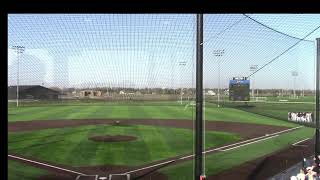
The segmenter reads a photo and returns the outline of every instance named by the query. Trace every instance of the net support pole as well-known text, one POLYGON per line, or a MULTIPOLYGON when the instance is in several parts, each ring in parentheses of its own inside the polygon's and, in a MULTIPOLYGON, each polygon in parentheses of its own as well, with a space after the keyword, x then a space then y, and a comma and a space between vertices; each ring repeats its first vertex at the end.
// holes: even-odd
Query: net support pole
POLYGON ((194 172, 195 180, 199 180, 201 178, 203 171, 203 158, 202 154, 203 146, 203 96, 203 14, 197 14, 197 30, 196 35, 197 33, 196 46, 196 110, 195 131, 195 161, 194 172))
MULTIPOLYGON (((316 111, 315 118, 316 125, 315 140, 315 163, 319 166, 320 162, 319 157, 318 157, 320 154, 320 131, 319 133, 320 125, 319 103, 320 89, 320 68, 320 38, 317 38, 316 41, 316 103, 315 107, 316 111)), ((318 172, 319 170, 319 168, 318 167, 318 172)))

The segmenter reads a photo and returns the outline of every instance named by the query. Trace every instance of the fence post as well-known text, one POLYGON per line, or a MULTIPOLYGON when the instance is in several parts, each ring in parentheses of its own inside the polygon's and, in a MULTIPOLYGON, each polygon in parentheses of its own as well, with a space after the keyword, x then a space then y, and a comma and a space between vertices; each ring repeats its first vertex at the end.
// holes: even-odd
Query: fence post
POLYGON ((199 180, 202 176, 203 170, 202 152, 203 148, 203 116, 202 112, 203 108, 203 14, 197 14, 197 27, 196 52, 196 106, 195 135, 195 161, 194 172, 195 180, 199 180))
POLYGON ((316 108, 315 106, 316 111, 315 122, 316 120, 315 144, 315 163, 316 163, 318 167, 317 168, 318 173, 319 173, 319 169, 320 161, 318 156, 320 155, 320 136, 319 127, 320 123, 319 114, 319 98, 320 90, 319 85, 320 77, 319 79, 320 73, 320 38, 317 38, 316 41, 316 108))

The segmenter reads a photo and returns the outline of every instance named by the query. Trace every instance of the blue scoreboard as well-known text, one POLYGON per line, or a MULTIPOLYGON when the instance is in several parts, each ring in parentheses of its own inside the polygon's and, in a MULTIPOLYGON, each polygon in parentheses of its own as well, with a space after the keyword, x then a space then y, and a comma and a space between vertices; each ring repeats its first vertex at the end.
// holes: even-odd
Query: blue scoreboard
POLYGON ((229 81, 229 100, 232 101, 249 101, 250 99, 250 80, 247 80, 247 78, 233 78, 233 79, 229 81))

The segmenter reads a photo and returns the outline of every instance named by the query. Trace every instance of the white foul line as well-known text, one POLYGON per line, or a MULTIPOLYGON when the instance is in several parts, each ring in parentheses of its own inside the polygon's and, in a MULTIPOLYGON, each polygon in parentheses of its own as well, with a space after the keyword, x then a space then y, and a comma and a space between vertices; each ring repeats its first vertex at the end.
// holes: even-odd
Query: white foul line
POLYGON ((80 175, 88 176, 85 174, 74 171, 66 169, 51 165, 44 163, 39 162, 27 159, 12 155, 7 155, 12 158, 18 159, 29 162, 36 164, 37 164, 49 167, 56 169, 57 169, 68 172, 80 175))
MULTIPOLYGON (((261 141, 279 136, 276 134, 278 134, 296 129, 300 128, 303 126, 298 126, 300 127, 297 127, 281 131, 267 135, 258 137, 232 144, 209 150, 202 152, 205 153, 206 153, 218 150, 222 151, 226 151, 237 148, 243 146, 261 141), (239 145, 234 147, 233 147, 223 150, 222 149, 227 147, 234 146, 235 145, 239 145), (248 143, 247 143, 248 141, 252 141, 248 143), (241 143, 245 143, 246 144, 243 144, 241 143), (260 139, 258 140, 255 139, 260 139), (252 140, 257 140, 255 141, 252 140), (240 145, 237 144, 242 144, 240 145)), ((62 168, 44 163, 39 162, 27 159, 12 155, 8 155, 9 157, 22 160, 25 161, 41 165, 64 171, 69 172, 80 175, 87 176, 89 175, 85 174, 70 170, 62 168)), ((147 169, 158 166, 169 163, 174 162, 178 160, 182 160, 194 156, 194 154, 192 155, 190 155, 179 158, 175 160, 172 160, 149 166, 142 168, 126 172, 122 174, 128 174, 139 171, 147 169)), ((296 143, 300 143, 300 141, 296 143)))
POLYGON ((177 161, 175 160, 171 160, 169 161, 163 162, 161 163, 146 167, 134 170, 123 173, 124 174, 128 174, 139 171, 146 169, 147 169, 158 166, 164 164, 166 164, 177 161))
POLYGON ((255 141, 250 142, 248 143, 242 144, 237 146, 222 150, 220 151, 226 151, 234 149, 247 145, 258 142, 272 138, 279 136, 280 135, 276 135, 269 137, 265 138, 255 141))
POLYGON ((269 134, 269 136, 282 133, 287 131, 291 131, 295 129, 297 129, 302 127, 304 126, 300 126, 296 127, 289 129, 281 131, 275 133, 269 134))
MULTIPOLYGON (((226 151, 237 148, 243 146, 261 141, 279 136, 278 134, 285 133, 283 132, 291 131, 302 127, 304 126, 299 126, 297 127, 292 128, 285 130, 284 130, 270 134, 254 138, 243 141, 228 145, 217 148, 204 151, 201 153, 206 153, 219 150, 220 151, 226 151), (237 145, 240 144, 242 145, 237 146, 233 147, 223 150, 221 149, 228 147, 236 145, 237 145), (250 141, 252 142, 247 143, 244 142, 247 142, 250 141), (245 143, 246 144, 243 144, 241 143, 245 143), (254 141, 255 140, 257 141, 254 141)), ((122 174, 127 174, 143 170, 158 166, 179 160, 181 160, 189 158, 195 156, 193 153, 192 155, 188 155, 183 157, 177 158, 176 160, 172 160, 149 166, 142 168, 130 171, 124 173, 122 174)))
MULTIPOLYGON (((298 145, 296 144, 298 144, 311 138, 307 138, 305 139, 304 139, 293 144, 291 145, 296 146, 298 145)), ((301 146, 301 145, 300 144, 300 146, 301 146)))
POLYGON ((240 144, 242 144, 249 141, 253 141, 257 139, 261 139, 269 136, 266 135, 264 136, 263 136, 255 138, 250 139, 243 141, 228 145, 213 149, 208 150, 203 152, 204 153, 208 153, 214 151, 220 150, 224 148, 231 147, 229 146, 234 146, 240 144))
MULTIPOLYGON (((274 135, 280 134, 287 131, 291 131, 302 127, 303 126, 300 126, 296 127, 289 129, 281 131, 266 135, 250 139, 236 143, 228 145, 213 149, 205 151, 203 152, 206 153, 214 151, 220 150, 227 147, 233 146, 238 144, 242 144, 246 142, 251 141, 258 139, 261 139, 266 137, 270 137, 274 135)), ((256 142, 260 142, 258 141, 253 141, 256 142)))

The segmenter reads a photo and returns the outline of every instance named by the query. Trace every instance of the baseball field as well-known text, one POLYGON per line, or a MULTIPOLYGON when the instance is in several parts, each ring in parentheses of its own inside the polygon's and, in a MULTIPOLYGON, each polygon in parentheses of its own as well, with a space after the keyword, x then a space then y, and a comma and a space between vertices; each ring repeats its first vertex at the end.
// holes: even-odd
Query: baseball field
MULTIPOLYGON (((193 155, 195 107, 189 102, 185 102, 181 105, 175 101, 167 101, 151 102, 147 101, 131 102, 113 102, 89 101, 85 102, 76 101, 52 102, 33 102, 23 103, 17 108, 14 103, 9 103, 8 114, 8 153, 9 179, 90 179, 107 177, 111 174, 130 174, 131 179, 193 179, 193 155)), ((314 111, 313 97, 297 103, 291 102, 280 103, 276 101, 264 102, 256 102, 246 106, 225 102, 219 109, 215 103, 205 102, 205 164, 206 174, 209 179, 217 179, 218 175, 247 163, 282 150, 290 148, 297 142, 313 137, 314 129, 286 121, 289 111, 314 111)), ((113 175, 112 180, 118 177, 113 175)))

